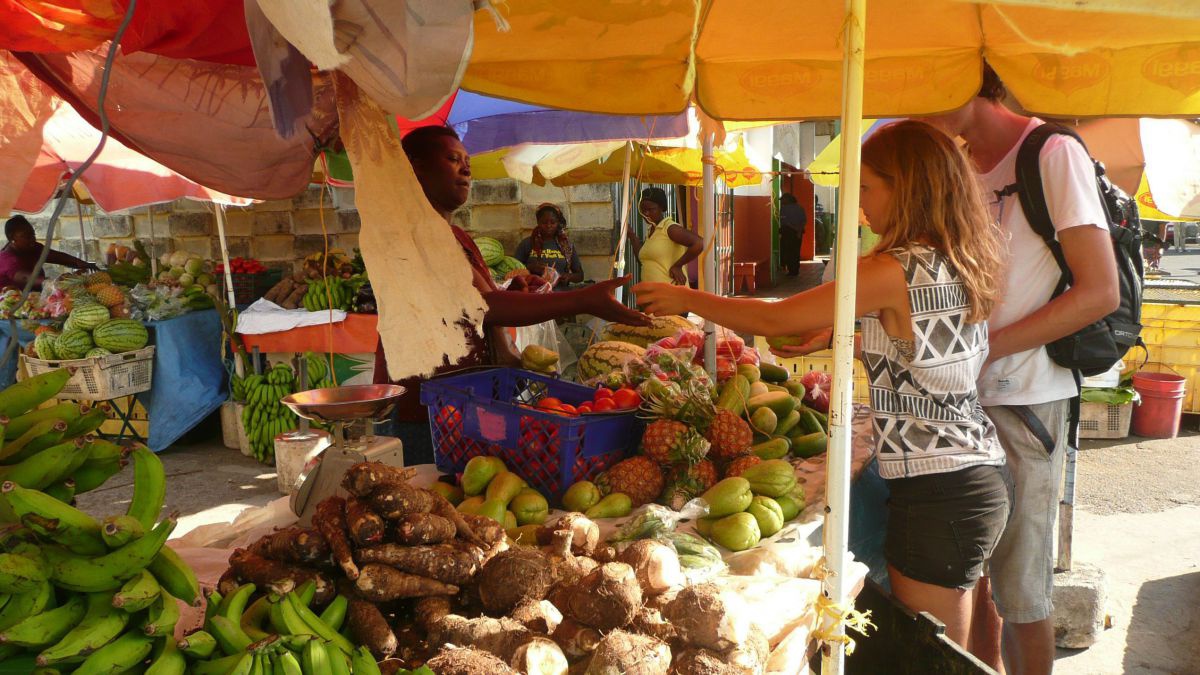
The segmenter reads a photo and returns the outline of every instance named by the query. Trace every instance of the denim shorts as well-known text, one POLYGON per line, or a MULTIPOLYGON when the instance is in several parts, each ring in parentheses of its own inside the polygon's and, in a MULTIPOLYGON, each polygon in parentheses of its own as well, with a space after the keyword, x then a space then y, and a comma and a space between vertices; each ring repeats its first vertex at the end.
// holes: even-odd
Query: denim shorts
POLYGON ((1004 530, 1010 511, 1012 485, 1006 467, 980 465, 949 472, 888 480, 890 495, 888 502, 889 515, 884 553, 889 564, 908 578, 940 587, 970 589, 982 574, 985 561, 989 559, 1004 530))

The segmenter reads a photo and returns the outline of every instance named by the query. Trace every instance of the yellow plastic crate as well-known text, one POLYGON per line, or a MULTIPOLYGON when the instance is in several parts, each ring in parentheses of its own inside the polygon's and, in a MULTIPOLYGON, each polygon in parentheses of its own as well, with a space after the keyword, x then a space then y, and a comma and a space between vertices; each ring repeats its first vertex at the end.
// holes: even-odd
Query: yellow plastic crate
MULTIPOLYGON (((811 371, 819 371, 832 373, 832 350, 825 350, 802 357, 787 359, 776 357, 777 364, 795 374, 801 374, 811 371)), ((852 397, 854 401, 866 404, 869 400, 868 382, 866 377, 865 370, 861 362, 855 359, 852 397)), ((761 354, 769 353, 769 347, 763 337, 757 336, 754 344, 761 354)))
MULTIPOLYGON (((1145 303, 1143 307, 1143 329, 1141 335, 1147 345, 1148 359, 1142 371, 1175 373, 1187 379, 1182 411, 1189 413, 1200 413, 1200 387, 1196 386, 1200 378, 1200 305, 1145 303)), ((1147 356, 1135 347, 1125 359, 1127 370, 1135 370, 1147 356)))

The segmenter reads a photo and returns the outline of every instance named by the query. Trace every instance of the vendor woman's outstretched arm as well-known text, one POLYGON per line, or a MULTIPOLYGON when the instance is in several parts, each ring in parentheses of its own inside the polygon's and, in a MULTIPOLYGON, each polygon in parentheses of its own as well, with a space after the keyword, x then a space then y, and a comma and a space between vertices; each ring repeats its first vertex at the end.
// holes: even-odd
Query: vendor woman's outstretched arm
MULTIPOLYGON (((726 298, 679 286, 657 283, 640 283, 633 289, 644 309, 649 313, 658 315, 695 313, 733 331, 770 337, 798 335, 833 325, 835 293, 834 283, 828 283, 777 302, 742 298, 726 298)), ((878 255, 862 259, 859 264, 856 310, 856 316, 885 308, 898 309, 908 307, 907 288, 902 269, 896 259, 887 255, 878 255)))
POLYGON ((484 292, 484 299, 488 306, 485 324, 512 327, 532 325, 575 314, 588 314, 613 322, 639 326, 649 325, 649 319, 642 313, 622 305, 613 298, 613 291, 630 280, 628 276, 601 282, 579 290, 549 293, 531 293, 497 290, 484 292))

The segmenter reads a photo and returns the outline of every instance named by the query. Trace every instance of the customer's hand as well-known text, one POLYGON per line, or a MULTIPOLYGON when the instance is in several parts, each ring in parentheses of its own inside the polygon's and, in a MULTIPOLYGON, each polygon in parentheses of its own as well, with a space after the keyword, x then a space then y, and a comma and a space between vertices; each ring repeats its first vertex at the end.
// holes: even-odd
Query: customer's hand
POLYGON ((632 278, 628 275, 621 277, 607 280, 594 284, 578 291, 584 297, 584 305, 581 309, 585 312, 608 321, 627 325, 640 326, 647 326, 651 323, 650 318, 641 312, 627 307, 623 305, 614 298, 614 291, 625 284, 632 278))
POLYGON ((675 315, 685 315, 688 311, 686 300, 691 290, 685 286, 677 286, 669 284, 652 282, 643 282, 634 286, 632 290, 636 294, 638 303, 646 312, 656 316, 675 315))
POLYGON ((770 353, 782 358, 794 358, 803 356, 830 348, 833 330, 832 328, 821 329, 799 336, 804 340, 801 344, 771 348, 770 353))

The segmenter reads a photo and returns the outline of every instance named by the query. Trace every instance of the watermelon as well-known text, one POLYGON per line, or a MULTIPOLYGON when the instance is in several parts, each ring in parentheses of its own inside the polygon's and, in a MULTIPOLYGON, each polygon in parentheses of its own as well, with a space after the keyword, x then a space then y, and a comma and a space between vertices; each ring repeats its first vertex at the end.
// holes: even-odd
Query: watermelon
POLYGON ((490 267, 497 265, 506 257, 503 245, 498 240, 488 237, 477 237, 474 240, 481 253, 485 263, 490 267))
POLYGON ((645 349, 639 345, 618 341, 604 341, 595 343, 588 347, 578 359, 577 365, 580 381, 586 381, 622 369, 625 364, 633 360, 642 360, 645 356, 645 349))
POLYGON ((619 341, 646 347, 661 339, 675 336, 680 330, 697 331, 696 326, 683 317, 677 316, 654 316, 650 326, 642 327, 612 323, 608 324, 601 332, 601 339, 608 341, 619 341))
POLYGON ((85 354, 85 358, 94 358, 108 356, 112 355, 111 351, 102 347, 94 347, 85 354))
POLYGON ((504 256, 501 261, 491 266, 491 268, 501 279, 510 272, 517 269, 524 269, 526 266, 518 260, 509 256, 504 256))
POLYGON ((83 330, 92 330, 111 318, 108 309, 99 303, 75 304, 67 318, 73 328, 83 330))
POLYGON ((54 343, 54 348, 59 358, 71 360, 83 358, 86 353, 93 347, 93 341, 87 331, 76 328, 63 332, 54 343))
POLYGON ((34 342, 34 347, 39 359, 48 360, 55 360, 59 358, 54 346, 59 334, 49 332, 45 332, 37 335, 34 342))
POLYGON ((148 341, 148 334, 146 328, 141 322, 130 319, 110 319, 102 324, 93 331, 93 337, 97 346, 107 349, 114 353, 119 353, 137 350, 145 346, 148 341))

